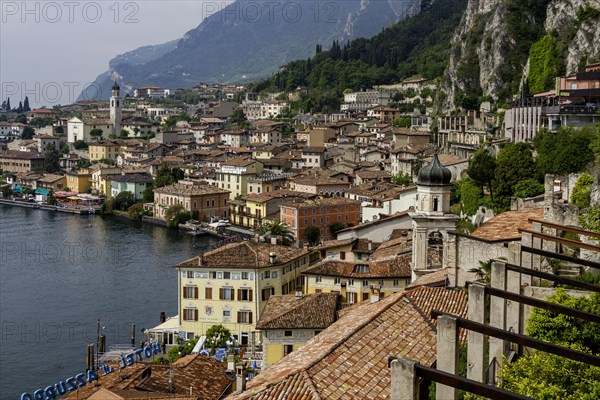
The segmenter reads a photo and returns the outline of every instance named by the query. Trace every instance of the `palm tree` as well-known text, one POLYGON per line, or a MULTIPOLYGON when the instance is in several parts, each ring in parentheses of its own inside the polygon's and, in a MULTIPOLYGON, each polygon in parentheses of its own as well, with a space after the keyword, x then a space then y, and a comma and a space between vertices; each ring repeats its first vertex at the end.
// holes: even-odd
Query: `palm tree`
POLYGON ((277 237, 281 242, 281 244, 289 246, 293 243, 294 239, 293 235, 286 224, 278 220, 272 220, 274 221, 267 220, 263 224, 259 229, 259 233, 265 236, 273 237, 277 237))
POLYGON ((476 274, 477 281, 485 284, 489 286, 491 282, 491 265, 492 261, 490 260, 486 262, 482 261, 479 261, 480 267, 476 268, 472 268, 467 271, 476 274))

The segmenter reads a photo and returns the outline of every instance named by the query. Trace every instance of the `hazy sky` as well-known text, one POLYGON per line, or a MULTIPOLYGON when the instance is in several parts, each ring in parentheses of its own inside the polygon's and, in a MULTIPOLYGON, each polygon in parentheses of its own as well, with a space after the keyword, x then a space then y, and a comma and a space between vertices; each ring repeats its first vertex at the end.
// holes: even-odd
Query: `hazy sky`
POLYGON ((66 104, 73 102, 83 86, 92 82, 101 73, 108 70, 108 61, 115 56, 145 45, 158 44, 179 38, 187 31, 197 26, 205 17, 216 9, 221 9, 233 0, 162 0, 121 1, 113 0, 82 1, 72 0, 8 1, 0 0, 0 98, 3 102, 9 95, 13 108, 27 95, 32 106, 66 104))

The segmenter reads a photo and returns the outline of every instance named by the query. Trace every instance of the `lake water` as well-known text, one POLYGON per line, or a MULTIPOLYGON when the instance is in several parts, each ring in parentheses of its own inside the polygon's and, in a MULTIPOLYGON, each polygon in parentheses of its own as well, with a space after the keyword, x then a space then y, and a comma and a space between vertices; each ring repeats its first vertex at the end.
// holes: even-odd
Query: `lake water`
POLYGON ((136 324, 136 343, 142 339, 141 329, 158 325, 160 312, 165 311, 169 317, 177 313, 177 276, 174 265, 197 254, 214 242, 214 240, 143 223, 102 216, 81 216, 48 211, 0 205, 0 400, 19 399, 21 393, 34 391, 84 371, 86 347, 88 343, 95 343, 98 317, 107 339, 107 345, 131 343, 132 322, 136 324))

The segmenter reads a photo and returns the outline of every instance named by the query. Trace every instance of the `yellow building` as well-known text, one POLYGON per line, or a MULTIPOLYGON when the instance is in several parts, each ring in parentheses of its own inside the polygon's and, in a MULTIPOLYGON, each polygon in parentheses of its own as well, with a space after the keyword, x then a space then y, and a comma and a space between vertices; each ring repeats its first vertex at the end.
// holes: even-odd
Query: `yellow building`
POLYGON ((210 326, 221 324, 230 330, 235 339, 242 345, 249 345, 256 336, 256 323, 268 299, 273 295, 293 293, 296 287, 303 287, 303 273, 311 263, 310 253, 306 250, 264 243, 246 241, 226 245, 186 261, 176 266, 178 273, 179 333, 189 338, 203 335, 210 326))
POLYGON ((230 199, 235 199, 244 196, 248 193, 248 179, 264 171, 263 170, 263 164, 250 158, 238 157, 223 163, 219 169, 217 170, 216 179, 220 188, 230 191, 230 199))
POLYGON ((320 332, 335 322, 338 306, 339 295, 335 293, 325 293, 305 295, 301 291, 293 295, 273 296, 269 299, 256 327, 262 332, 263 344, 263 358, 262 369, 266 368, 275 363, 288 354, 297 349, 320 332))
POLYGON ((95 194, 106 197, 107 199, 111 199, 111 181, 110 177, 113 175, 121 175, 121 168, 116 166, 112 166, 102 163, 98 163, 93 165, 88 169, 91 173, 91 186, 95 194))
POLYGON ((292 202, 300 198, 311 198, 316 197, 316 195, 286 190, 279 190, 270 192, 264 192, 260 194, 251 193, 239 200, 230 200, 230 220, 233 224, 253 229, 259 228, 267 221, 279 220, 280 216, 280 205, 292 202))
POLYGON ((66 182, 65 186, 69 187, 69 190, 74 192, 81 193, 88 193, 91 189, 91 175, 88 169, 83 169, 77 171, 69 172, 65 174, 66 182))
POLYGON ((372 301, 389 296, 394 293, 402 291, 411 281, 411 252, 386 260, 358 263, 333 260, 324 260, 304 272, 306 276, 306 294, 334 292, 340 293, 342 303, 352 304, 364 301, 372 301))
POLYGON ((103 141, 94 143, 92 141, 88 146, 88 155, 91 162, 98 161, 103 159, 116 161, 118 156, 121 151, 121 146, 118 141, 103 141))

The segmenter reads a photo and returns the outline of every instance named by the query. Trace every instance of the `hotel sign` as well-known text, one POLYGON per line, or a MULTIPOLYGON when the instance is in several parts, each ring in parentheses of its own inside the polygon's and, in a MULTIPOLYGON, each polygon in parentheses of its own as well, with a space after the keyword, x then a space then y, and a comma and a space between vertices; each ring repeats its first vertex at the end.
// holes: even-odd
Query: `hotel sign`
MULTIPOLYGON (((56 399, 60 396, 76 391, 79 388, 99 379, 98 375, 93 370, 89 370, 84 373, 80 373, 76 375, 60 381, 43 389, 38 389, 31 394, 26 392, 21 395, 20 400, 47 400, 56 399)), ((161 347, 157 342, 151 344, 127 354, 121 355, 120 360, 121 364, 118 369, 121 370, 138 362, 151 357, 155 354, 161 353, 161 347)), ((115 371, 113 368, 107 365, 102 365, 97 372, 103 371, 101 376, 107 375, 115 371)))

